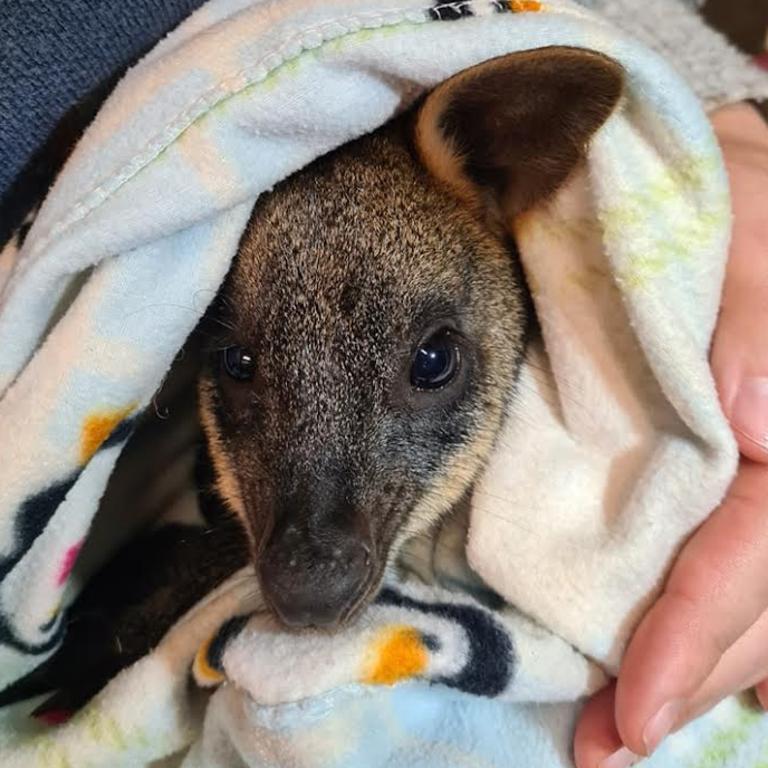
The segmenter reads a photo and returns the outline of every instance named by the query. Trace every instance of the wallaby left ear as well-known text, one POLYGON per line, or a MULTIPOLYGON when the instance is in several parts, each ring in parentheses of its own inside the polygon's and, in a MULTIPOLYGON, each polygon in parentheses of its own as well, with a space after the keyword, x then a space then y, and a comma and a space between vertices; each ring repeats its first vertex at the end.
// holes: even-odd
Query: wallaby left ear
POLYGON ((585 156, 590 139, 612 113, 623 94, 624 70, 617 62, 601 54, 577 48, 550 47, 506 55, 467 69, 439 85, 426 99, 416 118, 415 144, 428 170, 452 187, 453 192, 483 215, 500 216, 506 221, 553 194, 585 156))

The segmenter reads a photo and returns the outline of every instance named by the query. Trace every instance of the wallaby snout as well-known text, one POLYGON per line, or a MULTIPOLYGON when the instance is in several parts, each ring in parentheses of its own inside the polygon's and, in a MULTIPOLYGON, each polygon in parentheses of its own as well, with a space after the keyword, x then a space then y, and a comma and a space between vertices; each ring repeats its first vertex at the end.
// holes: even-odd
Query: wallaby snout
POLYGON ((256 564, 264 597, 284 625, 293 628, 314 626, 330 628, 344 623, 365 598, 377 569, 369 517, 354 498, 356 494, 343 479, 350 473, 335 463, 319 466, 313 462, 292 462, 286 456, 281 465, 281 478, 265 516, 274 520, 256 564))
POLYGON ((274 534, 261 557, 259 570, 262 589, 266 599, 285 625, 292 628, 300 628, 309 626, 332 627, 341 624, 354 613, 354 609, 365 597, 374 570, 369 541, 353 529, 328 528, 319 534, 292 524, 274 534))

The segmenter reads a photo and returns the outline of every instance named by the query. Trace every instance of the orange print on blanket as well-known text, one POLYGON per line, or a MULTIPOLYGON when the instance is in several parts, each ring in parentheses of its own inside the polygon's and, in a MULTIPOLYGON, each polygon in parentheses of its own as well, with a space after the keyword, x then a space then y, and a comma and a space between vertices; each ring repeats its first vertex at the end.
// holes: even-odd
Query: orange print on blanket
POLYGON ((403 626, 385 627, 376 638, 367 658, 368 669, 361 682, 377 685, 388 685, 423 674, 427 666, 428 654, 419 632, 411 627, 403 626))
POLYGON ((80 449, 80 460, 83 465, 88 462, 110 436, 118 425, 135 409, 135 405, 131 405, 123 408, 103 411, 94 413, 87 417, 81 430, 80 449))
POLYGON ((542 4, 539 0, 510 0, 509 5, 510 9, 514 12, 537 12, 541 10, 542 4))

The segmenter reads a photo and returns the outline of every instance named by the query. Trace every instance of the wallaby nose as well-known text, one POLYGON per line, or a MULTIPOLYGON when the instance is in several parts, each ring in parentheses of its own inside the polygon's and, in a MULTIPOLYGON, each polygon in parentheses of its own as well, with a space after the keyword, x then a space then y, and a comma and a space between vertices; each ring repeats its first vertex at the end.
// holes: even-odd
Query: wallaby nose
POLYGON ((368 546, 355 536, 335 536, 329 541, 320 543, 308 542, 293 529, 289 528, 285 535, 268 545, 261 559, 260 568, 261 585, 269 602, 285 625, 294 628, 313 626, 331 627, 340 623, 359 600, 367 584, 372 565, 368 546))

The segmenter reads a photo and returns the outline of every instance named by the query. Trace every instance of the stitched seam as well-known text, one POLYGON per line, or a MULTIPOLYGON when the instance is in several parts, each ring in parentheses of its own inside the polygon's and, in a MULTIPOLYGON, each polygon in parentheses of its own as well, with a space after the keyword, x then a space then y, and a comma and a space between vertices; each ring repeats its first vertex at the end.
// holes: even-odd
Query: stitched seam
POLYGON ((265 80, 282 66, 297 58, 307 51, 320 49, 326 44, 356 33, 367 28, 395 27, 404 23, 430 23, 440 21, 429 16, 430 11, 471 7, 493 4, 491 0, 456 0, 427 7, 422 5, 403 9, 381 9, 327 20, 294 34, 260 59, 212 86, 162 128, 140 153, 135 155, 105 181, 91 190, 70 209, 69 216, 52 224, 47 233, 39 237, 34 250, 24 261, 28 262, 47 247, 52 240, 80 221, 104 202, 157 157, 162 150, 172 145, 187 129, 217 106, 265 80), (307 45, 307 38, 332 27, 340 27, 346 31, 330 36, 319 45, 307 45), (235 91, 223 93, 217 99, 215 94, 244 76, 247 81, 235 91), (293 55, 287 57, 284 52, 298 44, 301 49, 293 55), (349 27, 359 21, 361 26, 353 30, 349 27), (269 66, 268 61, 280 59, 269 66), (418 20, 414 14, 422 14, 418 20), (261 69, 266 69, 262 76, 261 69))
MULTIPOLYGON (((68 217, 53 224, 47 234, 42 236, 35 253, 46 248, 52 239, 82 219, 91 211, 100 205, 155 159, 161 151, 179 139, 184 132, 216 107, 250 87, 264 81, 281 67, 300 56, 310 48, 306 48, 306 37, 334 26, 342 27, 344 31, 323 41, 323 44, 345 37, 359 31, 348 26, 359 21, 363 30, 366 23, 372 26, 378 21, 384 22, 383 15, 387 10, 380 10, 328 20, 291 35, 276 48, 266 53, 259 59, 212 86, 163 126, 139 154, 135 155, 107 180, 88 192, 86 196, 75 204, 68 217), (226 89, 243 76, 247 79, 240 89, 231 92, 226 89), (289 57, 285 52, 298 44, 301 49, 289 57), (254 78, 258 72, 259 79, 254 78)), ((413 10, 425 13, 424 22, 428 21, 427 11, 421 7, 413 10)), ((403 18, 391 21, 388 25, 393 26, 403 22, 403 18)))

